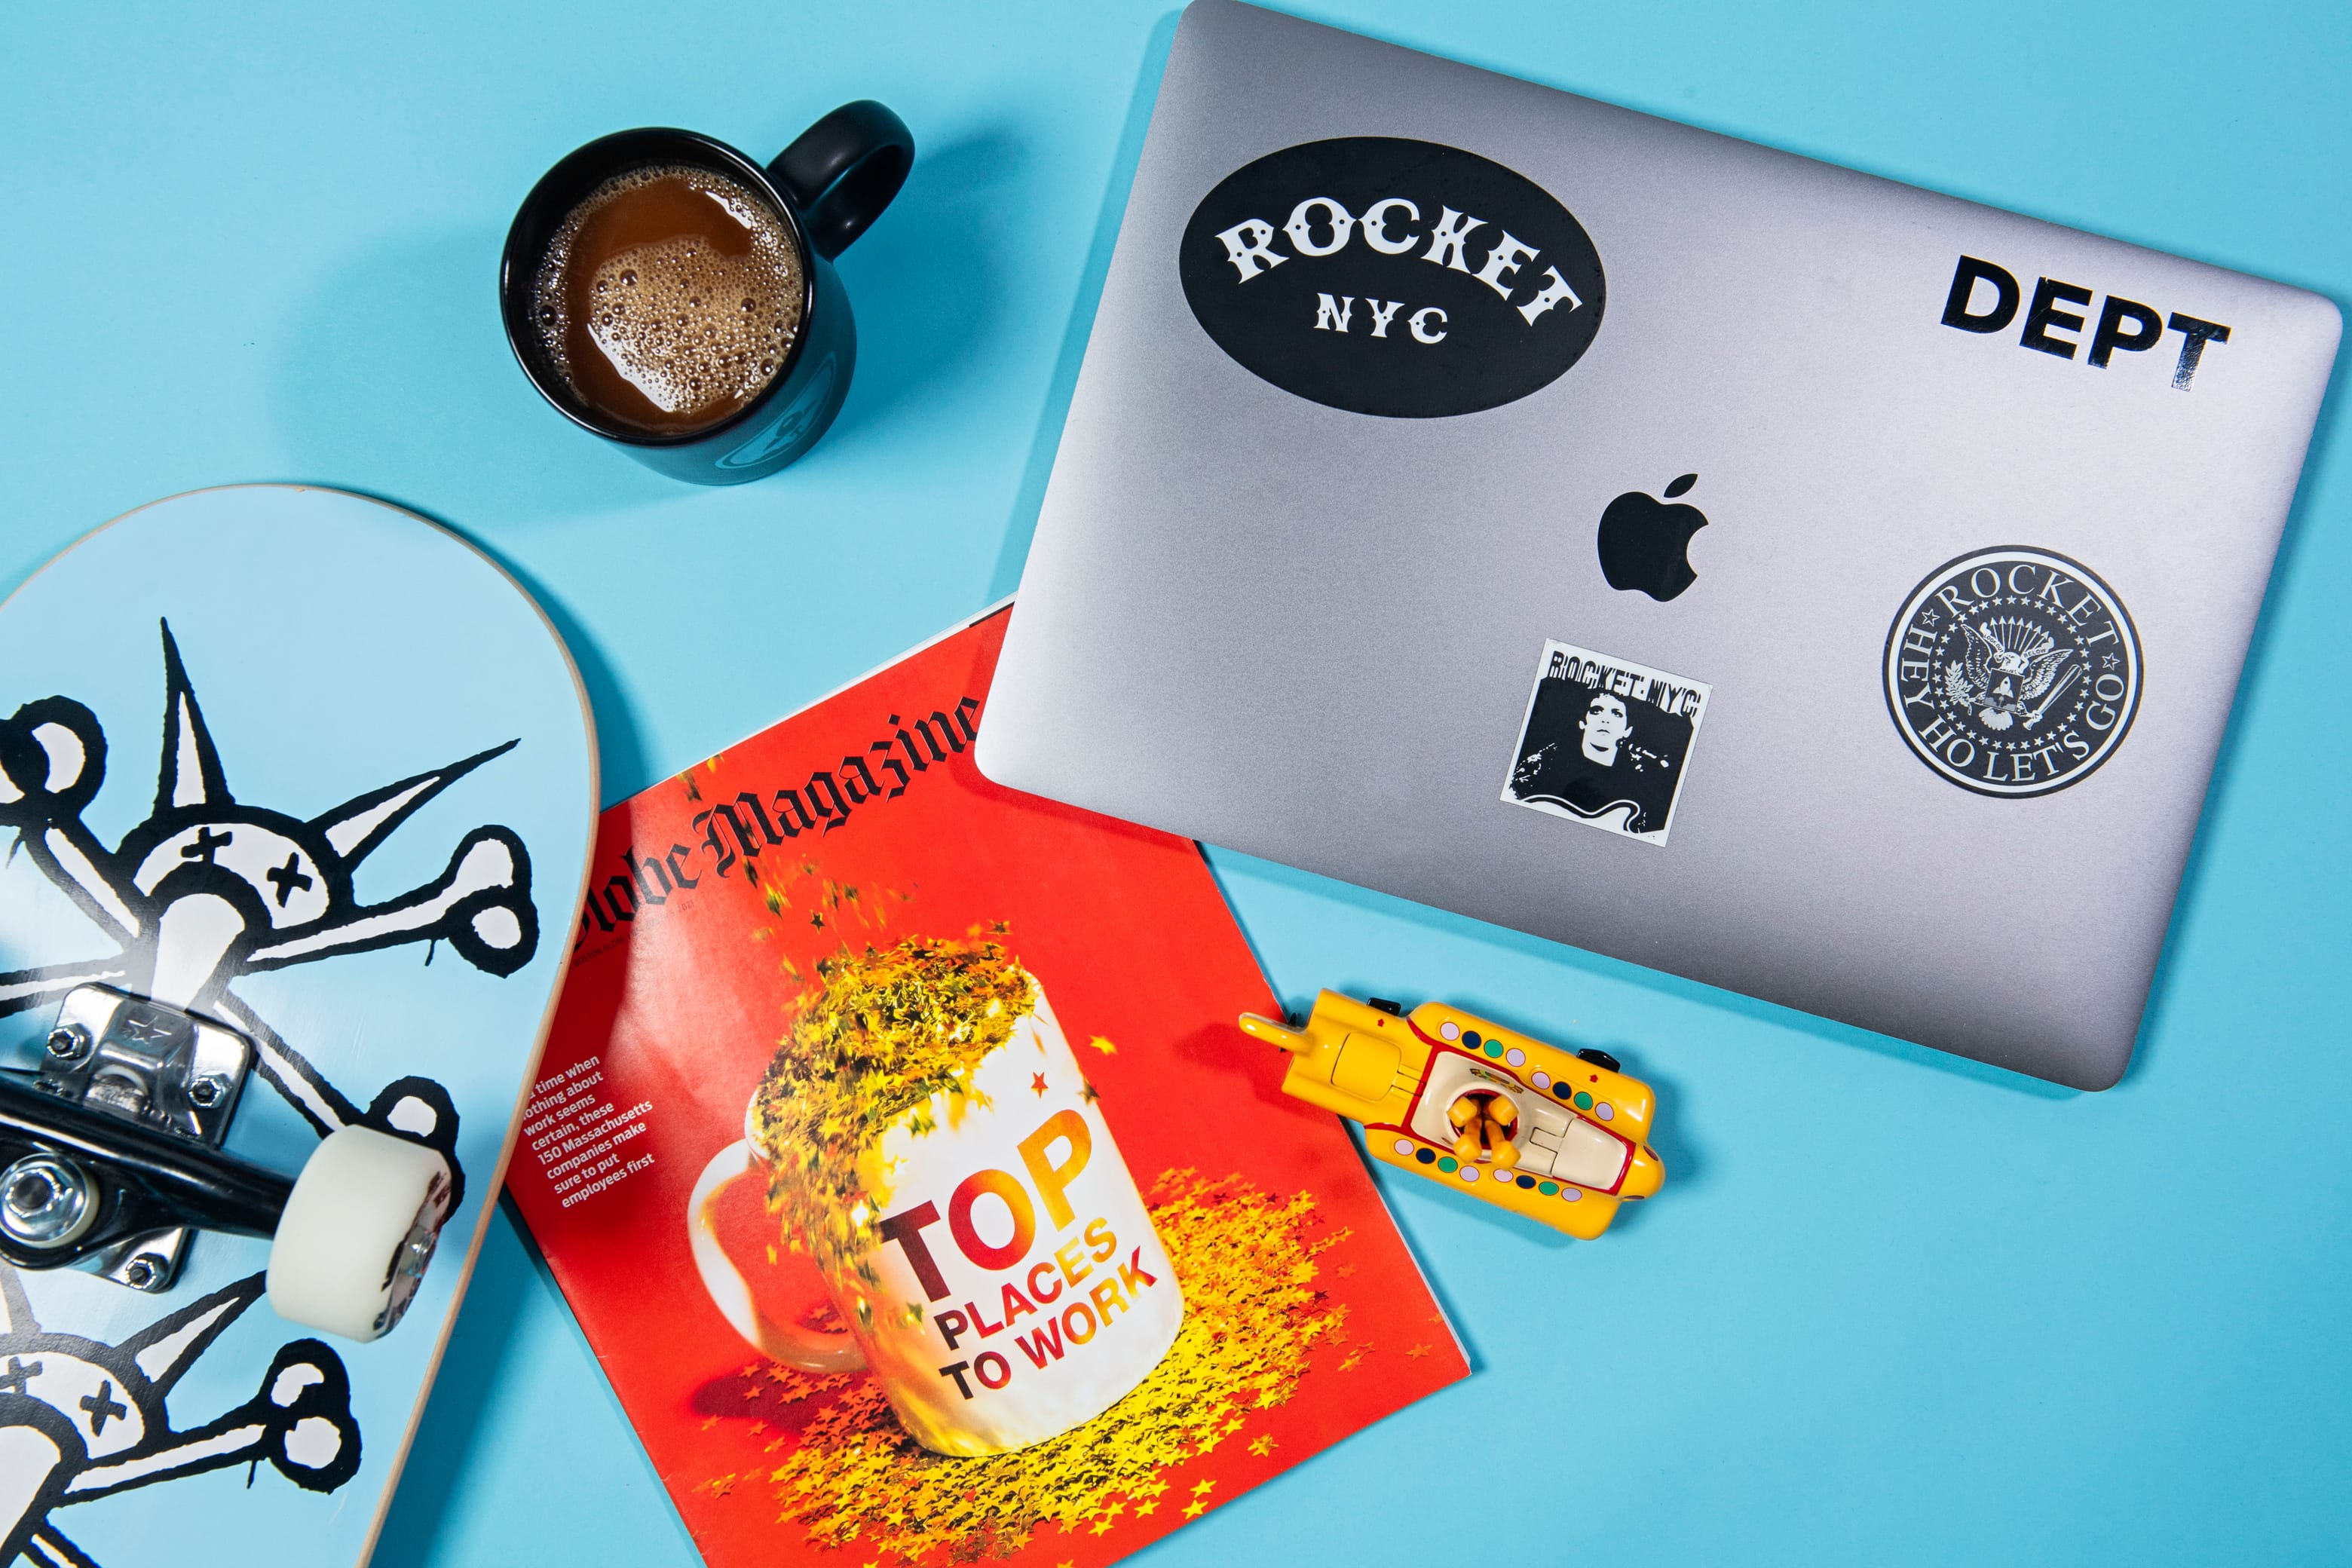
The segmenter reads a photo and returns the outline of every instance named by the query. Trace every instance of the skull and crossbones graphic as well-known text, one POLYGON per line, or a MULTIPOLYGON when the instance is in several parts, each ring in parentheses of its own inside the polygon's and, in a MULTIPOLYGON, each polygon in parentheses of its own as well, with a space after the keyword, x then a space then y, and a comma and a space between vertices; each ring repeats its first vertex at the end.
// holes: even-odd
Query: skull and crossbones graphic
MULTIPOLYGON (((363 859, 428 801, 514 746, 513 740, 353 796, 306 818, 237 800, 168 623, 162 627, 165 707, 153 809, 110 849, 83 821, 105 778, 108 738, 89 708, 59 695, 27 702, 0 724, 0 828, 114 949, 98 957, 0 973, 0 1016, 50 1005, 78 984, 100 984, 232 1024, 254 1042, 257 1071, 322 1136, 347 1125, 365 1125, 435 1147, 453 1174, 447 1213, 463 1200, 456 1108, 444 1086, 424 1076, 392 1080, 362 1109, 316 1069, 233 989, 241 976, 404 943, 444 944, 480 971, 505 977, 530 963, 540 939, 526 847, 510 828, 483 825, 464 835, 437 878, 379 902, 362 903, 352 878, 363 859)), ((303 1488, 331 1491, 356 1472, 361 1443, 342 1361, 315 1339, 287 1343, 248 1404, 185 1432, 173 1430, 163 1401, 178 1373, 263 1292, 258 1274, 174 1310, 118 1346, 42 1330, 16 1272, 0 1264, 0 1560, 87 1566, 91 1561, 47 1522, 50 1510, 221 1465, 265 1458, 303 1488)))
POLYGON ((15 1270, 0 1263, 0 1563, 22 1559, 47 1568, 96 1568, 91 1559, 50 1522, 51 1510, 174 1478, 237 1464, 267 1462, 306 1490, 332 1491, 357 1472, 362 1452, 360 1431, 351 1414, 349 1377, 337 1352, 315 1339, 281 1346, 250 1400, 196 1426, 176 1431, 165 1408, 166 1396, 189 1364, 263 1294, 264 1277, 257 1273, 182 1307, 118 1345, 43 1329, 15 1270))

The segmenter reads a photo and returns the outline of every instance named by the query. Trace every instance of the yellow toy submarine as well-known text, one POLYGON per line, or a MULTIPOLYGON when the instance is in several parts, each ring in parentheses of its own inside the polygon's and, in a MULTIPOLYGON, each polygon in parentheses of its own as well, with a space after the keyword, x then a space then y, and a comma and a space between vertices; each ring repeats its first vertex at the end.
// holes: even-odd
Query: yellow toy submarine
POLYGON ((1437 1002, 1425 1003, 1407 1016, 1398 1004, 1375 998, 1364 1003, 1326 989, 1302 1029, 1255 1015, 1241 1016, 1243 1031, 1292 1054, 1282 1087, 1286 1093, 1361 1123, 1372 1156, 1585 1240, 1600 1237, 1622 1202, 1654 1195, 1664 1179, 1663 1163, 1648 1143, 1655 1100, 1650 1086, 1620 1072, 1618 1061, 1598 1049, 1570 1053, 1437 1002))

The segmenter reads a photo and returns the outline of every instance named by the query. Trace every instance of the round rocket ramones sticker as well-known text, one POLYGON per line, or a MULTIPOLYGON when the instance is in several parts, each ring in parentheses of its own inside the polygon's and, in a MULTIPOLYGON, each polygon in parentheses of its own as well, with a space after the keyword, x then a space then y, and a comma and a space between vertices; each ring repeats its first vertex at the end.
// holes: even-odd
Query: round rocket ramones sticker
POLYGON ((2142 689, 2141 650, 2129 614, 2107 584, 2083 565, 2051 551, 2014 546, 1974 552, 1938 567, 1912 591, 1890 628, 1883 660, 1886 701, 1897 729, 1919 760, 1954 784, 1986 795, 2025 797, 2049 794, 2080 782, 2111 756, 2131 727, 2142 689))

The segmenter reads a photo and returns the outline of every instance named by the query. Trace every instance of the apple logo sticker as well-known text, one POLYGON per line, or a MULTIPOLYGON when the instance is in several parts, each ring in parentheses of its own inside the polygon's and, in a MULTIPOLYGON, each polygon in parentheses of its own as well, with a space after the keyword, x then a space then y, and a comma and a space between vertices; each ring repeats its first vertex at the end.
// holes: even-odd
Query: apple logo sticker
MULTIPOLYGON (((1686 556, 1688 542, 1697 530, 1707 525, 1708 519, 1697 507, 1688 504, 1668 505, 1641 490, 1623 493, 1609 503, 1599 522, 1596 540, 1599 559, 1605 579, 1614 590, 1644 592, 1658 602, 1671 601, 1691 585, 1696 575, 1686 556)), ((1663 493, 1667 501, 1685 494, 1696 485, 1697 475, 1686 472, 1668 484, 1663 493)))

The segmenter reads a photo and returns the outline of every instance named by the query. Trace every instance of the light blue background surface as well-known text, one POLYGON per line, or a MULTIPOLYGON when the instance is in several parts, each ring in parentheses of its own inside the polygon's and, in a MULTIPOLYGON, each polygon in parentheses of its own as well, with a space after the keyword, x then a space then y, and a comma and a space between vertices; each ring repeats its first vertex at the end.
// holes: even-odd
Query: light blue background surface
MULTIPOLYGON (((738 738, 1013 587, 1173 14, 1149 5, 660 7, 572 0, 533 7, 18 8, 0 55, 5 370, 0 376, 0 581, 11 585, 79 532, 152 497, 226 480, 299 478, 373 490, 461 526, 530 582, 568 635, 596 700, 609 800, 738 738), (672 485, 572 430, 531 394, 501 341, 492 284, 505 224, 538 172, 580 141, 632 123, 687 124, 766 155, 834 102, 868 94, 902 110, 923 153, 901 202, 840 264, 858 309, 864 358, 842 422, 815 455, 777 479, 730 493, 672 485)), ((1425 1183, 1386 1183, 1476 1363, 1475 1377, 1202 1520, 1147 1554, 1156 1564, 1441 1561, 1853 1563, 2317 1563, 2352 1558, 2352 1165, 2347 1165, 2352 772, 2352 496, 2338 396, 2324 415, 2132 1073, 2105 1096, 2068 1096, 1889 1042, 1227 855, 1215 863, 1280 992, 1301 1005, 1319 984, 1454 1000, 1542 1037, 1610 1047, 1661 1086, 1668 1190, 1600 1245, 1560 1245, 1425 1183)), ((2352 14, 2339 5, 1981 6, 1327 3, 1314 16, 1671 117, 2352 298, 2352 14)), ((558 1300, 506 1224, 494 1232, 384 1539, 383 1563, 693 1562, 691 1549, 558 1300)))

